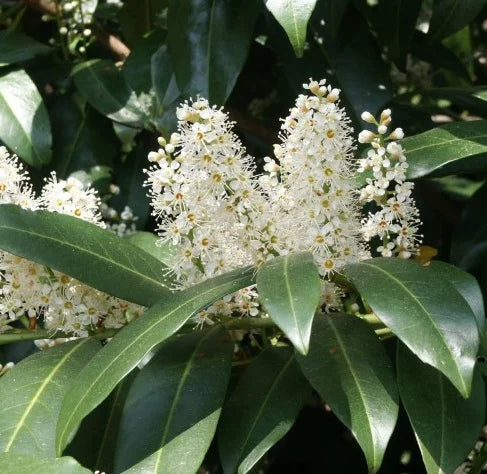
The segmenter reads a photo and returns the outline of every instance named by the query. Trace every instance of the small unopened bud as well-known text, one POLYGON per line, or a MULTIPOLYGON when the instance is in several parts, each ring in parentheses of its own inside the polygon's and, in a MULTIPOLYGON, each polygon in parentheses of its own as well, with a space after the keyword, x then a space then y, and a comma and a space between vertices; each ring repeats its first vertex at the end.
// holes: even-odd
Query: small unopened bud
POLYGON ((390 134, 389 138, 395 140, 399 140, 403 138, 404 138, 404 133, 402 129, 403 128, 397 128, 390 134))
POLYGON ((156 162, 160 161, 163 157, 161 154, 157 152, 151 151, 148 155, 148 160, 151 162, 156 162))
POLYGON ((68 31, 68 29, 67 28, 63 26, 63 28, 62 26, 59 30, 59 33, 62 35, 66 35, 68 31))
POLYGON ((83 30, 83 34, 85 37, 89 37, 92 33, 91 29, 87 28, 88 29, 83 30))
POLYGON ((51 16, 46 14, 45 14, 41 16, 41 21, 46 22, 50 21, 51 20, 51 16))
POLYGON ((382 111, 380 118, 380 123, 382 124, 388 119, 390 119, 391 115, 391 111, 390 109, 386 109, 382 111))
POLYGON ((378 128, 378 133, 382 135, 385 135, 383 134, 387 133, 387 126, 383 125, 379 125, 378 128))
POLYGON ((170 144, 176 145, 174 144, 176 144, 180 141, 181 137, 179 133, 172 133, 170 139, 170 144))
POLYGON ((166 145, 165 149, 167 153, 172 154, 174 152, 175 148, 173 144, 170 143, 166 145))
POLYGON ((82 55, 83 54, 86 52, 86 48, 83 46, 82 45, 79 49, 79 51, 82 55))
POLYGON ((376 137, 376 136, 373 132, 366 130, 364 130, 360 132, 358 138, 359 143, 371 143, 376 137))
POLYGON ((165 138, 161 136, 157 138, 158 144, 163 147, 163 146, 167 145, 165 144, 167 143, 165 138))
POLYGON ((370 112, 366 111, 364 111, 361 115, 361 119, 366 122, 371 123, 375 123, 375 118, 370 112))
POLYGON ((338 100, 340 92, 340 90, 336 88, 333 88, 329 94, 328 93, 327 100, 329 102, 335 102, 338 100))

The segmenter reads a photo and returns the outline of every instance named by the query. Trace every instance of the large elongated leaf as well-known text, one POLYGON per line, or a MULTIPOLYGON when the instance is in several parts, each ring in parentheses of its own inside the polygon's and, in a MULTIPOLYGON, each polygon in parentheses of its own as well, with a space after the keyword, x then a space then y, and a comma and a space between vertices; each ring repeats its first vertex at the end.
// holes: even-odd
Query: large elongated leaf
POLYGON ((475 277, 474 276, 455 266, 439 261, 433 261, 431 264, 431 269, 435 275, 439 275, 450 282, 455 288, 464 298, 467 302, 476 318, 480 334, 483 333, 485 325, 485 315, 483 298, 481 289, 475 277))
POLYGON ((454 286, 445 279, 417 263, 399 259, 377 258, 346 266, 344 273, 353 283, 361 295, 375 313, 422 361, 435 367, 448 377, 465 398, 469 395, 479 341, 479 335, 476 320, 471 308, 454 286))
POLYGON ((212 0, 190 0, 184 1, 170 0, 168 17, 168 45, 179 88, 185 96, 195 96, 199 94, 208 99, 212 103, 223 104, 230 94, 246 59, 252 38, 254 26, 261 4, 260 0, 228 0, 224 2, 212 0))
POLYGON ((51 146, 52 142, 51 129, 48 114, 38 90, 26 72, 22 70, 9 70, 0 76, 0 139, 26 162, 36 168, 51 161, 51 146))
POLYGON ((0 67, 5 65, 12 64, 28 60, 38 55, 45 55, 53 50, 49 47, 24 34, 12 31, 5 31, 0 31, 0 67))
POLYGON ((283 331, 300 353, 307 354, 313 318, 319 304, 321 293, 321 283, 318 271, 310 254, 293 254, 271 260, 260 269, 257 275, 257 286, 261 301, 271 317, 283 331))
POLYGON ((311 393, 311 388, 302 374, 297 364, 292 350, 285 348, 269 348, 259 355, 250 365, 241 377, 236 388, 224 407, 218 433, 218 440, 220 455, 225 473, 233 473, 246 474, 264 454, 288 432, 305 402, 311 393))
POLYGON ((40 474, 91 474, 90 470, 86 469, 76 462, 76 460, 70 457, 55 458, 46 458, 28 455, 21 455, 14 453, 0 453, 0 471, 3 474, 27 474, 31 473, 40 474))
POLYGON ((428 474, 452 473, 464 460, 474 445, 484 423, 485 413, 485 392, 483 380, 477 372, 474 378, 471 395, 467 400, 463 399, 446 378, 438 371, 423 363, 408 350, 404 345, 398 344, 397 361, 398 382, 401 398, 409 417, 419 444, 428 474))
POLYGON ((130 301, 148 306, 160 298, 169 293, 165 285, 163 266, 160 261, 138 248, 132 245, 125 239, 118 237, 110 232, 75 217, 42 211, 27 211, 13 205, 0 205, 0 248, 16 255, 35 261, 72 276, 97 289, 130 301))
POLYGON ((64 399, 57 434, 57 452, 61 453, 74 431, 85 416, 105 399, 123 377, 134 368, 149 350, 175 333, 189 318, 225 295, 252 284, 253 268, 237 270, 207 281, 181 292, 171 294, 156 304, 145 313, 143 317, 136 320, 119 332, 92 360, 83 370, 64 399))
POLYGON ((413 179, 428 175, 434 172, 437 175, 452 173, 463 170, 472 171, 477 168, 487 170, 487 160, 485 160, 487 152, 487 120, 466 122, 454 122, 402 140, 401 143, 405 149, 409 165, 407 177, 413 179))
POLYGON ((310 351, 307 357, 299 356, 298 360, 307 378, 325 401, 331 405, 333 411, 344 424, 350 428, 363 450, 370 472, 376 472, 380 467, 386 447, 397 420, 399 403, 392 365, 382 345, 372 329, 364 322, 352 316, 341 314, 335 314, 331 316, 321 316, 316 318, 313 329, 310 351))
POLYGON ((107 60, 95 59, 78 64, 73 70, 73 75, 76 86, 80 92, 93 107, 103 114, 115 121, 133 126, 141 127, 146 122, 146 116, 140 105, 134 92, 126 81, 121 71, 117 69, 113 62, 107 60))
POLYGON ((195 332, 177 337, 167 343, 141 371, 134 381, 127 399, 122 416, 115 460, 115 472, 120 472, 141 461, 146 470, 151 465, 153 474, 174 472, 191 474, 197 471, 213 438, 230 375, 233 351, 233 344, 227 331, 221 327, 215 327, 209 330, 195 332))
POLYGON ((8 452, 55 457, 55 440, 56 428, 62 399, 74 378, 100 347, 99 343, 88 338, 80 341, 71 342, 36 353, 22 361, 0 379, 0 398, 2 402, 0 410, 0 452, 8 452))
POLYGON ((286 32, 297 57, 301 57, 303 54, 307 30, 307 25, 316 4, 316 0, 266 0, 266 8, 270 11, 286 32))
POLYGON ((486 4, 486 0, 434 0, 433 14, 430 23, 428 35, 432 41, 437 41, 447 37, 469 24, 479 13, 486 4))

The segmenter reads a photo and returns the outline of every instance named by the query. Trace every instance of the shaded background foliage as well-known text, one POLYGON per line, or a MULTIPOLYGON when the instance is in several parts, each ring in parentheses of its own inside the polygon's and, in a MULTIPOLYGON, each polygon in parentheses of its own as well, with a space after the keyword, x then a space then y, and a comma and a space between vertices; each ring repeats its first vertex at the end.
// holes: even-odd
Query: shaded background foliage
MULTIPOLYGON (((58 36, 55 22, 42 22, 40 13, 48 14, 54 2, 1 0, 0 19, 0 139, 32 168, 36 186, 54 169, 62 179, 72 175, 97 188, 106 203, 120 211, 128 204, 138 217, 137 226, 141 231, 154 229, 143 185, 147 152, 155 147, 157 135, 169 136, 175 129, 175 106, 183 100, 201 94, 217 105, 225 105, 250 153, 258 157, 270 155, 279 133, 279 117, 284 117, 307 78, 324 79, 342 90, 342 101, 356 130, 361 130, 360 113, 366 109, 373 114, 390 106, 395 125, 403 127, 408 137, 455 121, 461 125, 448 132, 459 140, 449 159, 448 144, 430 147, 412 163, 426 244, 441 258, 474 273, 487 296, 487 183, 487 130, 486 119, 487 83, 487 9, 485 0, 380 0, 376 3, 364 0, 273 1, 251 0, 126 0, 122 4, 100 1, 95 12, 95 41, 84 55, 69 55, 48 45, 49 38, 58 36), (286 3, 300 6, 299 28, 294 28, 280 7, 286 3), (107 47, 103 39, 112 34, 124 42, 107 47), (464 160, 459 154, 459 147, 466 149, 464 160)), ((364 457, 352 435, 317 397, 306 404, 288 434, 272 448, 252 472, 281 473, 366 472, 364 457)), ((87 418, 67 452, 89 467, 94 466, 115 447, 104 442, 109 424, 119 422, 126 388, 121 387, 87 418), (93 459, 93 445, 108 450, 93 459)), ((407 416, 402 410, 380 473, 425 472, 407 416)), ((0 362, 20 360, 34 350, 30 342, 0 348, 0 362)), ((221 472, 214 441, 203 465, 211 472, 221 472)), ((393 354, 395 341, 387 341, 386 348, 393 354)), ((432 131, 431 144, 438 137, 432 131)), ((404 146, 414 148, 414 140, 404 146)))

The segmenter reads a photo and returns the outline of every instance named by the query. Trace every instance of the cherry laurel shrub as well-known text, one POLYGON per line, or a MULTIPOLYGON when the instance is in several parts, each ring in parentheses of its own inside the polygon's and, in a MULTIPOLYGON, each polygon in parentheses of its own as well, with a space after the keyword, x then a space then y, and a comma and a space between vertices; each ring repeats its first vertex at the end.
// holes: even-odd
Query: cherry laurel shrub
MULTIPOLYGON (((456 55, 468 28, 473 49, 479 34, 482 1, 439 25, 451 1, 414 1, 391 39, 389 27, 401 2, 272 1, 174 2, 31 0, 0 3, 0 356, 0 473, 172 473, 375 472, 480 473, 487 461, 487 448, 482 435, 485 419, 485 317, 482 294, 485 281, 485 187, 486 121, 481 119, 486 94, 480 86, 465 86, 465 80, 481 81, 476 62, 467 71, 456 55), (261 77, 249 90, 249 77, 261 77), (263 66, 269 79, 255 72, 263 66)), ((471 57, 484 55, 480 46, 471 57)))

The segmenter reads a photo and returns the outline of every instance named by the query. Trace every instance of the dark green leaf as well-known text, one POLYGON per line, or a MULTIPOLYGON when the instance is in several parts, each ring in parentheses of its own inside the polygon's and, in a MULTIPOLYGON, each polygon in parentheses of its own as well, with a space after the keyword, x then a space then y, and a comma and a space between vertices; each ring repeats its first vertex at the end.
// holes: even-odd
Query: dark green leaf
POLYGON ((401 143, 405 150, 409 165, 407 178, 414 179, 434 173, 436 175, 453 174, 457 171, 463 169, 473 171, 478 167, 487 170, 487 163, 485 159, 487 152, 487 119, 467 122, 453 122, 411 137, 404 138, 401 143))
POLYGON ((475 316, 468 304, 451 283, 416 262, 391 258, 377 258, 346 266, 344 275, 351 280, 363 298, 376 314, 422 361, 435 367, 448 377, 465 398, 469 396, 479 340, 479 336, 475 316))
POLYGON ((434 0, 433 13, 430 23, 428 35, 432 42, 443 39, 460 30, 471 22, 480 12, 486 4, 486 0, 434 0))
POLYGON ((273 15, 285 31, 289 39, 297 57, 301 57, 303 54, 306 37, 308 22, 314 9, 316 4, 316 0, 266 0, 266 7, 273 15))
POLYGON ((362 448, 370 471, 375 472, 379 469, 389 440, 397 420, 399 403, 392 365, 381 343, 372 329, 363 321, 353 316, 342 314, 334 314, 327 316, 317 316, 313 328, 310 352, 306 357, 298 356, 298 360, 307 378, 338 417, 353 433, 362 448))
POLYGON ((466 457, 474 445, 484 423, 485 413, 485 391, 483 381, 477 372, 474 378, 471 395, 467 400, 463 399, 446 378, 438 371, 423 363, 408 350, 404 345, 399 344, 397 354, 397 376, 401 398, 409 417, 419 444, 428 474, 453 473, 466 457))
POLYGON ((199 331, 175 337, 165 344, 137 376, 132 386, 123 411, 117 446, 115 465, 115 472, 121 472, 136 464, 130 472, 140 472, 144 470, 161 474, 173 472, 192 474, 198 470, 208 449, 215 432, 230 375, 233 351, 233 343, 227 331, 219 326, 205 331, 199 331))
POLYGON ((0 67, 9 64, 13 64, 31 59, 36 56, 50 53, 53 49, 21 33, 10 31, 0 31, 0 67))
POLYGON ((166 45, 162 45, 151 57, 151 70, 152 86, 156 95, 158 110, 158 115, 161 115, 165 106, 172 102, 176 97, 169 97, 168 92, 171 81, 175 82, 175 78, 171 64, 170 56, 166 45))
POLYGON ((318 271, 311 254, 292 254, 273 259, 263 265, 257 274, 257 286, 261 302, 273 320, 283 331, 300 353, 305 355, 308 351, 312 322, 321 297, 321 282, 318 271))
POLYGON ((168 15, 168 46, 178 85, 183 94, 188 97, 199 95, 205 97, 212 103, 223 104, 230 94, 246 59, 253 35, 254 25, 261 6, 260 0, 228 0, 223 2, 212 0, 171 0, 168 15))
POLYGON ((22 70, 10 70, 0 75, 0 139, 15 153, 26 162, 32 166, 39 168, 51 160, 51 146, 52 142, 51 129, 48 114, 38 90, 29 76, 22 70))
POLYGON ((423 93, 427 97, 432 97, 440 99, 447 99, 453 103, 472 111, 476 111, 482 114, 486 110, 487 104, 487 88, 484 86, 479 86, 475 87, 445 87, 428 89, 423 93))
POLYGON ((138 373, 138 369, 134 369, 120 382, 107 399, 85 418, 81 424, 73 440, 66 449, 65 455, 73 457, 86 467, 103 472, 110 473, 114 473, 114 458, 116 446, 117 435, 119 428, 121 415, 128 392, 136 374, 138 373))
POLYGON ((326 28, 331 38, 336 39, 338 35, 342 20, 345 12, 348 6, 350 0, 328 0, 325 2, 323 2, 321 11, 324 15, 323 19, 324 19, 326 28))
POLYGON ((0 472, 3 474, 64 474, 91 474, 90 470, 86 469, 76 462, 76 460, 70 457, 65 457, 56 459, 52 458, 43 458, 36 456, 19 455, 12 453, 0 453, 0 472))
POLYGON ((149 94, 152 88, 151 67, 151 60, 152 56, 163 44, 166 34, 161 30, 155 30, 143 37, 134 48, 123 65, 122 72, 125 78, 137 95, 142 93, 149 94))
POLYGON ((100 344, 96 341, 87 338, 80 341, 71 342, 56 346, 36 353, 23 360, 0 379, 0 396, 2 403, 0 410, 0 451, 51 457, 56 456, 55 447, 56 426, 63 397, 77 374, 96 352, 100 348, 100 344))
POLYGON ((73 75, 76 86, 80 92, 90 104, 101 113, 115 121, 140 128, 146 121, 146 116, 142 109, 133 89, 129 86, 120 70, 115 66, 113 62, 108 60, 94 59, 77 65, 73 70, 73 75))
POLYGON ((155 26, 161 26, 163 10, 167 7, 168 0, 128 0, 124 2, 119 14, 120 25, 123 33, 127 41, 130 45, 136 45, 144 35, 154 29, 155 26))
POLYGON ((472 275, 457 267, 440 261, 433 261, 429 267, 435 275, 439 275, 450 282, 455 288, 464 298, 467 302, 476 318, 480 334, 483 334, 485 323, 485 315, 482 291, 475 277, 472 275))
POLYGON ((244 474, 250 470, 264 454, 286 434, 293 424, 300 410, 311 393, 311 388, 301 373, 292 350, 288 348, 269 348, 259 355, 250 365, 241 377, 236 388, 224 407, 218 433, 218 440, 220 455, 225 473, 235 473, 244 474))
POLYGON ((159 239, 155 234, 148 232, 137 232, 128 236, 127 239, 131 244, 137 246, 157 259, 169 267, 176 253, 176 247, 169 242, 159 243, 159 239))
POLYGON ((147 306, 169 293, 165 285, 165 278, 161 262, 150 255, 110 232, 75 217, 42 211, 27 211, 13 205, 0 205, 0 248, 9 252, 48 266, 73 277, 100 290, 127 300, 147 306))
POLYGON ((123 377, 135 367, 148 351, 175 333, 190 317, 224 296, 252 284, 253 268, 237 270, 209 280, 186 290, 171 294, 146 311, 144 315, 122 329, 92 360, 78 376, 73 386, 64 399, 57 434, 57 452, 62 452, 74 431, 84 417, 105 399, 123 377))
POLYGON ((99 114, 93 109, 85 104, 81 106, 69 97, 62 96, 55 99, 50 109, 50 114, 53 127, 53 166, 59 177, 65 179, 73 172, 98 166, 111 167, 118 151, 117 141, 109 120, 99 114))

